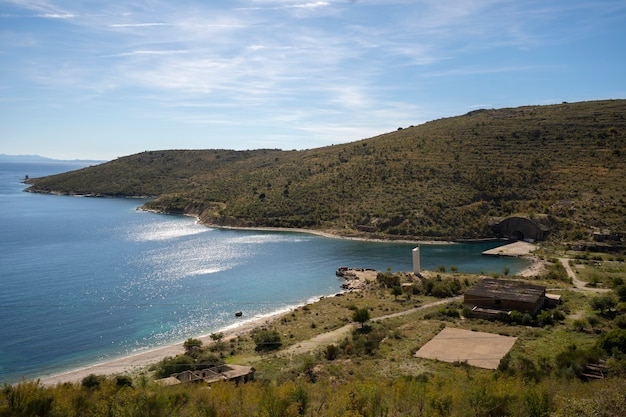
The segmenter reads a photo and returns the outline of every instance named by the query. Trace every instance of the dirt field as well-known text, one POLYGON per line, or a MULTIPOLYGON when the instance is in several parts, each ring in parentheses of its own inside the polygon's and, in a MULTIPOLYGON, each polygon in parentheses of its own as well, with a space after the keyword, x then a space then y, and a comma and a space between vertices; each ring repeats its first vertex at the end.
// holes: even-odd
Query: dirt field
POLYGON ((513 346, 518 338, 451 328, 445 328, 436 336, 420 349, 414 356, 429 359, 434 359, 446 362, 467 361, 467 363, 473 366, 489 369, 497 369, 501 359, 513 346))

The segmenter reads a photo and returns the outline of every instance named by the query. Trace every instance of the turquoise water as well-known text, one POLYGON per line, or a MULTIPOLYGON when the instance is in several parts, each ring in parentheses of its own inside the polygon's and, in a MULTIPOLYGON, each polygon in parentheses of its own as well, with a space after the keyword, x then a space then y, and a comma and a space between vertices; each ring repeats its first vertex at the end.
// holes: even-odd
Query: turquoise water
MULTIPOLYGON (((245 319, 257 318, 339 292, 342 281, 335 276, 336 267, 345 266, 398 270, 412 270, 411 244, 368 242, 332 239, 301 233, 239 231, 206 228, 188 217, 160 215, 135 210, 144 200, 85 198, 24 193, 20 179, 27 175, 34 177, 78 168, 68 164, 0 164, 0 383, 16 382, 23 378, 39 377, 210 333, 241 322, 233 313, 243 310, 245 319)), ((508 267, 513 274, 528 265, 522 260, 479 256, 481 252, 498 244, 422 245, 422 269, 454 265, 464 272, 501 272, 508 267)))

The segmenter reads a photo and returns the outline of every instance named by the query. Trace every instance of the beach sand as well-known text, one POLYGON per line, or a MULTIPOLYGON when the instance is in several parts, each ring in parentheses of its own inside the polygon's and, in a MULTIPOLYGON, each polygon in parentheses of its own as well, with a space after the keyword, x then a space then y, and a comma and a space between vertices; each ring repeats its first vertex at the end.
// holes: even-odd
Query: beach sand
POLYGON ((497 256, 520 257, 528 259, 532 261, 531 265, 520 273, 519 275, 523 277, 534 277, 540 275, 546 266, 546 263, 533 254, 537 248, 536 244, 520 241, 518 241, 483 252, 483 255, 490 256, 497 256))
MULTIPOLYGON (((39 381, 42 385, 49 386, 66 383, 79 383, 87 376, 91 374, 102 376, 120 375, 138 372, 147 367, 155 364, 167 357, 172 357, 184 353, 183 342, 174 344, 100 363, 77 369, 61 373, 48 376, 40 376, 39 381)), ((273 315, 247 321, 243 321, 239 326, 228 329, 220 332, 224 335, 223 340, 229 340, 239 336, 248 334, 254 329, 259 328, 268 324, 285 314, 285 312, 281 312, 273 315)), ((211 334, 207 334, 196 338, 202 341, 205 346, 215 342, 210 338, 211 334)))

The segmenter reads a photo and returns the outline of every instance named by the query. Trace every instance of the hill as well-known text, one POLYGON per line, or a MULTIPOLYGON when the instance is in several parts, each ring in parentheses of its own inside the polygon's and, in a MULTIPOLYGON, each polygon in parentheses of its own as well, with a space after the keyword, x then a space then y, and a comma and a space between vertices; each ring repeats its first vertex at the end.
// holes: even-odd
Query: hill
POLYGON ((101 196, 149 196, 155 198, 145 208, 164 212, 194 214, 205 224, 249 226, 304 228, 330 231, 338 234, 393 238, 463 239, 492 237, 495 233, 490 226, 506 216, 522 214, 551 225, 557 239, 586 240, 592 230, 626 231, 626 162, 626 100, 607 100, 543 106, 477 110, 461 116, 437 120, 356 142, 300 151, 265 149, 249 151, 215 150, 173 150, 144 152, 68 173, 32 180, 28 191, 101 196))

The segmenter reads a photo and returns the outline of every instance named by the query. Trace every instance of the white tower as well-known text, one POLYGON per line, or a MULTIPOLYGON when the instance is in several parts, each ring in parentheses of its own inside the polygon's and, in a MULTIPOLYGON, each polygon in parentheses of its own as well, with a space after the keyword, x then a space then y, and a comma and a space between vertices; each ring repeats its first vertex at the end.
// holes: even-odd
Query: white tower
POLYGON ((412 250, 413 268, 413 270, 414 274, 419 276, 420 274, 420 256, 419 245, 412 250))

